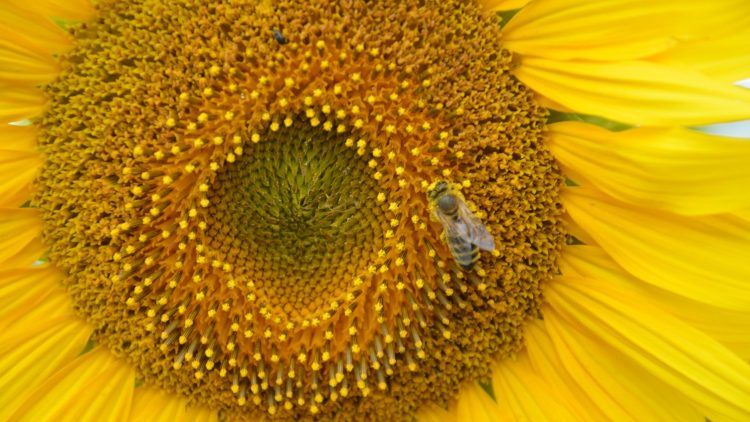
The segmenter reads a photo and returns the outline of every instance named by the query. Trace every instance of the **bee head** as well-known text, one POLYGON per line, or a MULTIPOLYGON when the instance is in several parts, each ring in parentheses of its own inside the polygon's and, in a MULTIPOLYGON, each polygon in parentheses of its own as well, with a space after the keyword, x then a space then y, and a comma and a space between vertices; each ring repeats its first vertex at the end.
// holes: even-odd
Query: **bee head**
POLYGON ((449 186, 447 182, 443 180, 438 180, 440 181, 433 182, 428 188, 427 194, 429 199, 434 200, 442 194, 447 191, 449 186))
POLYGON ((437 206, 445 213, 451 214, 458 206, 457 198, 454 195, 448 194, 440 196, 437 202, 437 206))

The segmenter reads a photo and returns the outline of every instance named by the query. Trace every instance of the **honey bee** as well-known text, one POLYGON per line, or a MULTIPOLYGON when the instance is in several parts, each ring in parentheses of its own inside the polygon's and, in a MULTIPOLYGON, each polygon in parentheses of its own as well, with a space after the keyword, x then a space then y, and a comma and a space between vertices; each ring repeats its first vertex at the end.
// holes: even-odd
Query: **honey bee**
POLYGON ((429 186, 427 192, 428 204, 432 217, 443 225, 445 240, 454 258, 463 269, 471 270, 479 257, 479 250, 492 251, 496 248, 494 239, 479 219, 470 210, 465 202, 463 195, 451 184, 441 179, 429 186))

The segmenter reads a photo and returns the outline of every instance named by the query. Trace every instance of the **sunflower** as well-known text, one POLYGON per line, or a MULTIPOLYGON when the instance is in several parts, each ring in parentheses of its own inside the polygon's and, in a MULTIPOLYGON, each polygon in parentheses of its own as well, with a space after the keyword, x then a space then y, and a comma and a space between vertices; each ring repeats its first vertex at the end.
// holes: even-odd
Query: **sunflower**
POLYGON ((693 127, 750 119, 750 92, 732 83, 750 76, 750 11, 745 0, 688 1, 592 0, 483 1, 101 0, 5 0, 0 8, 0 176, 0 420, 562 420, 750 420, 750 143, 700 132, 693 127), (458 221, 489 233, 496 247, 471 253, 472 262, 459 264, 456 240, 473 241, 469 234, 447 235, 429 193, 442 180, 466 214, 458 221))

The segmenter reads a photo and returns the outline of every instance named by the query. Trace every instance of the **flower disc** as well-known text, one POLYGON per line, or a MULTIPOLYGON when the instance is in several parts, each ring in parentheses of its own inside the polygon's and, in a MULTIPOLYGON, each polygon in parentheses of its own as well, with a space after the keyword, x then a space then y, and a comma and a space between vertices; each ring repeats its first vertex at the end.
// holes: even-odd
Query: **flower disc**
POLYGON ((559 195, 562 178, 542 139, 547 113, 509 72, 513 58, 500 46, 498 18, 483 15, 473 2, 361 1, 241 1, 134 0, 103 2, 97 21, 75 28, 76 48, 65 57, 66 72, 46 89, 52 102, 42 121, 41 147, 46 157, 35 202, 43 211, 51 259, 67 271, 66 284, 78 310, 97 328, 96 339, 136 365, 144 380, 221 410, 227 418, 255 418, 262 414, 291 419, 317 415, 325 420, 355 416, 375 420, 410 420, 421 404, 450 400, 462 381, 488 378, 491 358, 511 355, 520 347, 522 321, 538 314, 542 283, 556 272, 556 258, 564 240, 559 195), (468 270, 458 266, 429 212, 426 188, 438 179, 460 186, 470 208, 484 223, 498 245, 468 270))

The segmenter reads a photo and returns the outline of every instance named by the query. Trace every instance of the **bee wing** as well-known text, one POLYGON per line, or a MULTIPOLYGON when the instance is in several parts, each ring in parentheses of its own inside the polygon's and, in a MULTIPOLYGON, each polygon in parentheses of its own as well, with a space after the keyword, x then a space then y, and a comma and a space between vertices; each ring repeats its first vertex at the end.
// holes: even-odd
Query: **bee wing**
POLYGON ((455 219, 448 216, 439 211, 435 211, 435 216, 441 223, 444 229, 444 233, 447 244, 453 256, 459 264, 464 266, 472 264, 472 242, 470 241, 468 227, 461 219, 455 219))
POLYGON ((461 202, 459 205, 458 213, 460 218, 464 223, 469 241, 477 246, 481 249, 487 251, 491 251, 495 250, 495 244, 493 236, 489 233, 484 225, 469 209, 465 203, 461 202))
POLYGON ((461 238, 465 239, 469 242, 469 232, 466 224, 460 219, 455 219, 450 217, 439 210, 435 210, 434 214, 437 219, 442 225, 445 231, 445 235, 455 238, 461 238))

